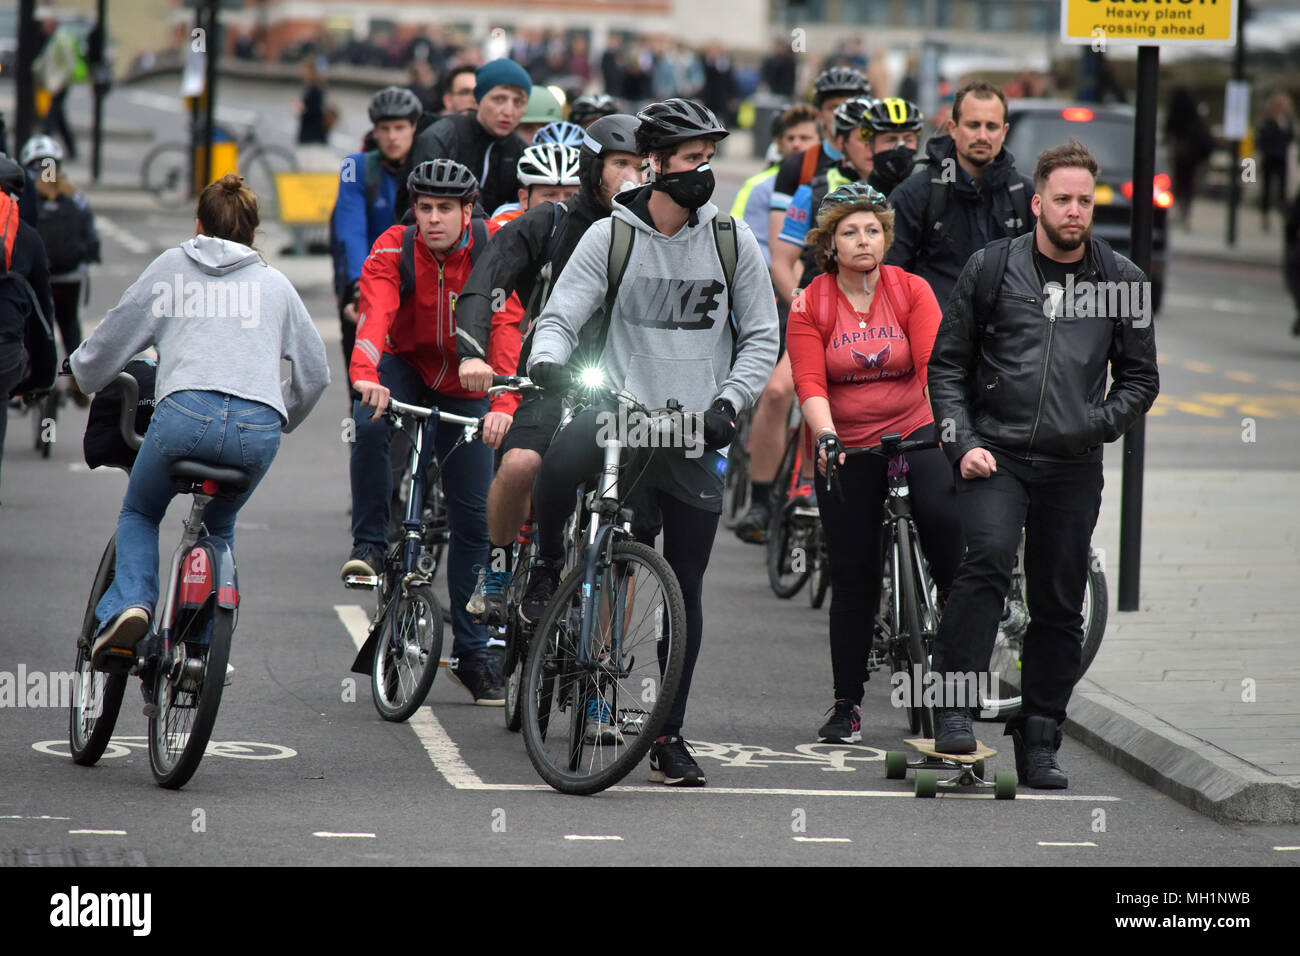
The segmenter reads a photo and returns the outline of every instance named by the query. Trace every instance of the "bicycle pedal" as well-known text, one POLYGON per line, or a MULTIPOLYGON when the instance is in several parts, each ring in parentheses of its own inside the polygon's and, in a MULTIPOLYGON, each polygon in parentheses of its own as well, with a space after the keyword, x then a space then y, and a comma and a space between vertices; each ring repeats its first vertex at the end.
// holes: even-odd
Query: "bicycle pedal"
POLYGON ((153 702, 146 702, 142 708, 142 714, 147 718, 153 718, 157 716, 159 712, 159 707, 157 703, 153 702))
POLYGON ((350 589, 374 589, 378 587, 379 579, 378 575, 349 575, 344 578, 345 586, 350 589))

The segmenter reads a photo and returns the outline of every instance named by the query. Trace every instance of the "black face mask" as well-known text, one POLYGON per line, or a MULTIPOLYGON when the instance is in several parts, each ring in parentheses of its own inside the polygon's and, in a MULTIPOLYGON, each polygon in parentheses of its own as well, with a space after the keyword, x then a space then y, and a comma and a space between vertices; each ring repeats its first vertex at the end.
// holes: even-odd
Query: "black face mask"
POLYGON ((900 143, 889 150, 876 153, 874 157, 874 169, 882 179, 895 183, 900 182, 911 174, 915 161, 915 152, 904 143, 900 143))
POLYGON ((654 188, 664 191, 674 202, 688 210, 695 211, 709 201, 715 189, 715 178, 709 163, 702 163, 697 169, 663 175, 655 181, 654 188))

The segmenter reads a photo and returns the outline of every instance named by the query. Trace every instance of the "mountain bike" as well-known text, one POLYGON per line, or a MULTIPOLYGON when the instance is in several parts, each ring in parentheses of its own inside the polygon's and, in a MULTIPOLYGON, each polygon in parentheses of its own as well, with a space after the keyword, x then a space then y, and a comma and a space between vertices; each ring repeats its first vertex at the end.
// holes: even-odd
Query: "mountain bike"
MULTIPOLYGON (((619 434, 605 443, 603 468, 582 503, 587 514, 586 544, 574 569, 562 580, 530 643, 525 668, 523 726, 526 750, 534 767, 550 786, 567 794, 595 794, 621 781, 647 753, 672 708, 684 662, 686 634, 684 600, 676 576, 662 555, 649 546, 632 540, 633 511, 626 498, 636 481, 620 482, 620 466, 634 473, 645 452, 629 453, 625 435, 619 434)), ((651 411, 626 392, 603 386, 589 386, 606 408, 625 409, 628 416, 642 416, 653 428, 670 427, 682 412, 672 401, 667 409, 651 411)))
MULTIPOLYGON (((248 489, 249 477, 243 470, 183 458, 170 465, 169 476, 193 501, 182 535, 170 561, 166 584, 152 619, 151 629, 134 652, 116 651, 108 655, 105 672, 91 669, 91 647, 99 624, 94 609, 113 581, 115 566, 115 534, 108 542, 97 570, 78 639, 69 733, 73 761, 87 767, 98 762, 109 742, 118 716, 128 676, 140 677, 148 725, 148 750, 152 775, 163 788, 178 789, 190 780, 204 755, 220 705, 239 602, 234 554, 225 540, 208 534, 201 520, 206 506, 214 497, 235 498, 248 489)), ((120 433, 131 449, 139 449, 143 437, 134 431, 139 385, 131 374, 121 373, 113 384, 123 393, 120 433)))

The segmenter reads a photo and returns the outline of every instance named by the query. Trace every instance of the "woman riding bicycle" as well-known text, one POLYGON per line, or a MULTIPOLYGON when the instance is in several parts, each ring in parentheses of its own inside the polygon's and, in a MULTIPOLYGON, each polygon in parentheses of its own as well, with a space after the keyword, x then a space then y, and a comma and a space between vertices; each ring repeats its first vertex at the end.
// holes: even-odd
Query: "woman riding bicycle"
MULTIPOLYGON (((878 445, 885 434, 900 433, 906 439, 933 440, 935 427, 926 389, 927 364, 942 314, 927 281, 896 267, 882 265, 892 239, 893 213, 884 195, 863 183, 851 183, 832 191, 819 206, 817 225, 806 237, 824 271, 794 300, 788 322, 787 341, 796 388, 806 422, 817 443, 819 472, 825 475, 827 454, 836 454, 841 495, 827 489, 825 480, 815 485, 826 540, 831 583, 830 636, 835 702, 818 736, 829 742, 860 741, 860 710, 882 578, 882 519, 888 463, 876 455, 843 456, 844 448, 878 445)), ((948 589, 960 559, 962 543, 952 469, 938 448, 907 453, 909 489, 922 546, 941 594, 948 589)))
POLYGON ((153 345, 159 353, 155 411, 131 473, 117 528, 115 578, 94 612, 102 626, 93 644, 93 665, 98 669, 108 648, 132 649, 147 632, 158 595, 158 526, 176 490, 167 476, 172 462, 185 457, 245 470, 251 478, 248 490, 231 501, 214 497, 203 515, 208 531, 233 545, 235 517, 267 471, 279 447, 281 431, 291 431, 306 417, 330 381, 326 353, 310 316, 288 278, 266 264, 251 246, 259 222, 258 199, 238 175, 226 175, 203 190, 197 205, 196 236, 154 260, 68 361, 77 383, 87 394, 108 385, 134 355, 153 345), (289 380, 281 382, 281 359, 293 363, 289 380))

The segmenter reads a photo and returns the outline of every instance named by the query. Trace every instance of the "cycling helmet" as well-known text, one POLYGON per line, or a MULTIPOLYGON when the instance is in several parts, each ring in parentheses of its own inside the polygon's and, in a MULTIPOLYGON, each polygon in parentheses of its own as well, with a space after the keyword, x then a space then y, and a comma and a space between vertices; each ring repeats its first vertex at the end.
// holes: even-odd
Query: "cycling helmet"
POLYGON ((839 137, 845 135, 863 125, 866 116, 877 101, 867 95, 847 100, 838 106, 833 113, 832 136, 839 137))
POLYGON ((898 97, 891 97, 874 101, 863 119, 862 125, 874 133, 921 131, 923 127, 924 116, 916 104, 898 97))
POLYGON ((557 97, 548 87, 538 84, 533 86, 524 113, 520 122, 524 124, 547 124, 563 120, 563 109, 557 97))
POLYGON ((582 126, 596 119, 622 112, 622 108, 617 100, 607 93, 583 95, 574 100, 569 111, 568 122, 582 126))
POLYGON ((579 152, 577 148, 556 143, 534 144, 525 149, 517 165, 517 178, 522 186, 544 185, 555 186, 579 186, 579 152))
POLYGON ((383 120, 404 119, 417 123, 423 111, 421 102, 414 92, 406 88, 395 86, 389 86, 379 91, 372 97, 368 110, 370 121, 374 124, 383 120))
POLYGON ((717 142, 730 134, 712 111, 697 102, 680 98, 671 98, 664 101, 650 104, 636 115, 641 121, 636 136, 639 151, 645 154, 695 139, 707 138, 717 142))
POLYGON ((636 134, 640 121, 634 115, 618 113, 600 118, 585 130, 582 146, 579 152, 579 177, 582 187, 595 195, 599 195, 603 170, 603 154, 607 152, 622 152, 640 155, 636 134))
POLYGON ((572 122, 558 121, 549 123, 537 130, 533 138, 532 145, 547 144, 556 144, 565 146, 580 147, 584 141, 585 132, 582 127, 572 122))
POLYGON ((0 190, 16 199, 21 196, 26 185, 27 175, 23 167, 5 154, 0 153, 0 190))
POLYGON ((22 148, 19 159, 20 164, 25 167, 30 165, 34 162, 45 159, 52 159, 57 163, 62 162, 64 158, 64 152, 61 146, 51 137, 44 135, 38 135, 30 138, 22 148))
POLYGON ((860 181, 843 185, 828 193, 821 202, 817 211, 818 218, 829 209, 846 205, 861 205, 864 210, 884 212, 891 208, 885 195, 864 182, 860 181))
POLYGON ((471 203, 478 197, 479 185, 476 178, 464 165, 446 158, 422 162, 412 170, 407 181, 408 192, 413 197, 418 195, 459 198, 464 203, 471 203))
POLYGON ((869 95, 871 91, 870 83, 862 73, 855 69, 844 67, 833 67, 822 72, 816 79, 814 86, 813 105, 820 109, 827 98, 840 95, 857 96, 869 95))

